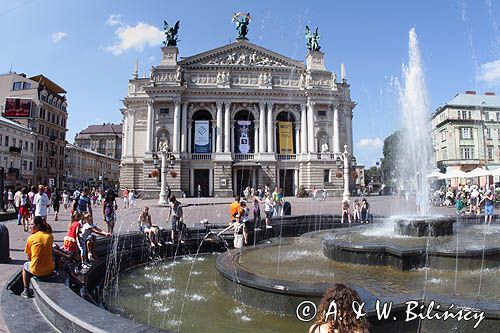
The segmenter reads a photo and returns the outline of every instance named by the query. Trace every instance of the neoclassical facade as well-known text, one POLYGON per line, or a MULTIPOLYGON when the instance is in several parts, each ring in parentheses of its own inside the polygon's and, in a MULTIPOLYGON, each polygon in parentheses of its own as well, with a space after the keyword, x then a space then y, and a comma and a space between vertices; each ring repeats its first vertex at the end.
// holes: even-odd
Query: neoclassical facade
POLYGON ((174 193, 183 191, 188 196, 198 195, 200 189, 202 196, 228 196, 242 192, 246 186, 281 186, 286 195, 294 195, 301 186, 323 188, 339 193, 343 190, 342 172, 334 164, 346 144, 352 155, 352 111, 356 104, 350 98, 350 87, 346 82, 343 66, 340 80, 325 68, 323 52, 308 52, 305 63, 287 57, 241 39, 233 43, 189 57, 178 59, 178 48, 171 46, 163 47, 161 64, 151 68, 150 78, 139 78, 136 69, 129 83, 128 94, 124 99, 123 118, 123 145, 120 180, 120 186, 139 189, 145 196, 157 196, 160 189, 160 183, 155 171, 154 158, 162 142, 166 140, 176 159, 174 170, 170 172, 167 181, 174 193))

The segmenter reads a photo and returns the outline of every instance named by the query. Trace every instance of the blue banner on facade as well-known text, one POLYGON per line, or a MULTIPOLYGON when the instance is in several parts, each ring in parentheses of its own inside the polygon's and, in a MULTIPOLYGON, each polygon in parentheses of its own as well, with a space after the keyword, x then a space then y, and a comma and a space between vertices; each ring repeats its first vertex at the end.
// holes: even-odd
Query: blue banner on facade
POLYGON ((210 138, 210 128, 208 120, 200 120, 195 122, 194 145, 194 153, 211 153, 210 138))

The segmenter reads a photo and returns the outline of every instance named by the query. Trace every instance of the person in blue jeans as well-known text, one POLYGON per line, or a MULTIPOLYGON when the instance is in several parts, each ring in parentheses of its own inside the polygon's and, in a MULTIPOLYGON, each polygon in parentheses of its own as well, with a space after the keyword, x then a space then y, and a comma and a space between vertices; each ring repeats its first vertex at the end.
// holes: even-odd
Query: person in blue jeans
POLYGON ((485 224, 487 223, 491 224, 494 211, 494 196, 491 190, 488 190, 483 198, 480 203, 480 206, 483 201, 485 202, 485 224))

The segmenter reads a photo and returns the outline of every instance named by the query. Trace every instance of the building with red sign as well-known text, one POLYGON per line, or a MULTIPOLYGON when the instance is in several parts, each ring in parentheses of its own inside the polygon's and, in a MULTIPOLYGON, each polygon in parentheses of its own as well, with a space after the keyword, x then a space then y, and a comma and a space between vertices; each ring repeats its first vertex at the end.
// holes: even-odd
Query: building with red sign
POLYGON ((45 184, 60 188, 64 187, 64 159, 66 142, 67 120, 68 116, 67 111, 66 91, 53 81, 42 75, 28 77, 24 74, 12 73, 0 75, 0 109, 2 116, 22 124, 35 136, 34 149, 33 184, 45 184))

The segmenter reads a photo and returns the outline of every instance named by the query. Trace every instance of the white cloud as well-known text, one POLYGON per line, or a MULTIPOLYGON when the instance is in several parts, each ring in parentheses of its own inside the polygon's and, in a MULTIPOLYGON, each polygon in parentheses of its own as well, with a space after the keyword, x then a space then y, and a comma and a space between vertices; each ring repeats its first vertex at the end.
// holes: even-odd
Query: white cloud
POLYGON ((369 149, 373 150, 382 148, 383 146, 383 140, 379 139, 381 138, 375 137, 377 138, 364 138, 360 140, 357 144, 358 148, 363 149, 369 149))
POLYGON ((106 25, 112 26, 119 25, 123 25, 123 23, 121 20, 121 15, 119 14, 111 14, 107 20, 106 23, 106 25))
POLYGON ((480 66, 479 72, 477 76, 478 81, 483 81, 486 83, 496 85, 500 85, 500 60, 496 60, 491 62, 485 63, 481 65, 480 66))
POLYGON ((151 56, 148 58, 148 62, 152 63, 153 62, 157 59, 156 58, 155 56, 151 56))
POLYGON ((62 39, 68 35, 66 32, 56 32, 51 35, 51 40, 52 38, 53 43, 57 43, 61 41, 62 39))
POLYGON ((119 40, 114 45, 106 47, 106 50, 116 55, 121 55, 124 51, 132 48, 138 51, 142 51, 146 45, 153 47, 159 45, 164 39, 164 33, 156 27, 140 21, 136 26, 123 26, 117 29, 115 33, 119 40))

